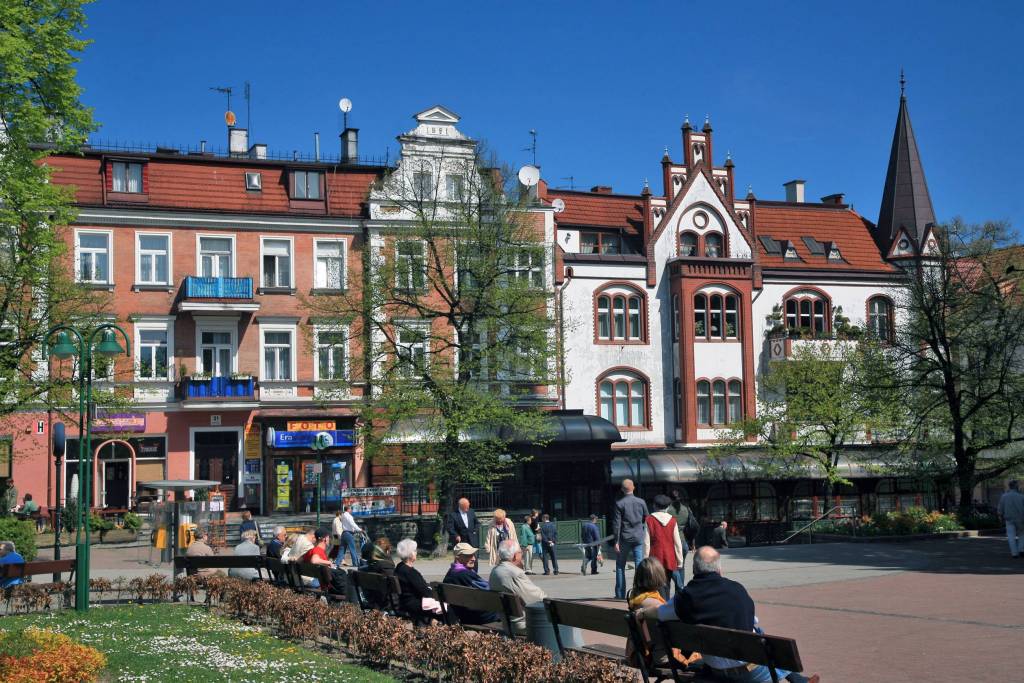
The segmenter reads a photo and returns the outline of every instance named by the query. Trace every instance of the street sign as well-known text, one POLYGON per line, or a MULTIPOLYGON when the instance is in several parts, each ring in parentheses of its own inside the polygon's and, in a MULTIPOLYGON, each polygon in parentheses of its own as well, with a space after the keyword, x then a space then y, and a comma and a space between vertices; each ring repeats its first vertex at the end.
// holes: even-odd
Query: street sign
POLYGON ((346 447, 354 445, 354 430, 299 431, 278 431, 270 427, 266 431, 266 440, 268 445, 274 448, 300 448, 317 449, 318 438, 321 443, 327 443, 323 448, 346 447), (330 438, 330 443, 326 442, 330 438))

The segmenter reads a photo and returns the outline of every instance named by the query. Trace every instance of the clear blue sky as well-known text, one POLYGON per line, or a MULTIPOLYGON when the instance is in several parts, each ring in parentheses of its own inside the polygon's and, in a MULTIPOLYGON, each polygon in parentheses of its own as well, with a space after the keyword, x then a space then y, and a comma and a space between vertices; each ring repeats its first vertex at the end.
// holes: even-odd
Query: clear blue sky
POLYGON ((102 128, 98 137, 130 142, 225 145, 224 98, 208 88, 227 84, 237 88, 233 106, 244 126, 243 82, 253 83, 253 138, 277 150, 312 152, 313 131, 320 131, 325 148, 335 151, 342 122, 336 103, 344 95, 355 102, 350 124, 361 129, 361 154, 395 156, 397 134, 412 128, 411 114, 440 103, 462 115, 461 130, 488 143, 504 162, 517 166, 529 161, 529 129, 538 130, 538 161, 551 184, 612 185, 616 191, 638 193, 646 176, 655 188, 664 146, 680 158, 680 125, 686 112, 697 126, 711 113, 717 165, 732 151, 741 193, 749 183, 760 198, 782 198, 782 182, 804 177, 809 199, 841 191, 865 217, 876 220, 898 101, 898 70, 906 68, 910 110, 939 221, 959 215, 971 221, 1006 219, 1024 228, 1024 139, 1020 119, 1024 106, 1024 62, 1019 49, 1024 20, 1018 2, 636 2, 352 2, 296 3, 147 2, 103 0, 89 7, 91 44, 80 67, 80 82, 102 128))

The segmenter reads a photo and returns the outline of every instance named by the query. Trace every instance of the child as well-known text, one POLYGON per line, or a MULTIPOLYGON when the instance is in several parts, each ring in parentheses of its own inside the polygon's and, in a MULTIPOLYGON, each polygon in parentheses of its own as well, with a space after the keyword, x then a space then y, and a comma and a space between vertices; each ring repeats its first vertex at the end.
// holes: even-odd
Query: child
MULTIPOLYGON (((638 564, 635 572, 633 585, 627 596, 629 610, 633 612, 651 607, 656 607, 666 603, 661 591, 669 580, 662 562, 653 557, 647 557, 638 564)), ((650 660, 658 666, 668 663, 659 633, 651 634, 646 623, 640 625, 647 649, 651 651, 650 660)), ((680 662, 688 666, 698 662, 701 658, 699 653, 693 653, 688 659, 677 649, 673 648, 673 656, 680 662)), ((627 658, 632 662, 636 659, 637 653, 631 651, 631 643, 627 643, 627 658)))

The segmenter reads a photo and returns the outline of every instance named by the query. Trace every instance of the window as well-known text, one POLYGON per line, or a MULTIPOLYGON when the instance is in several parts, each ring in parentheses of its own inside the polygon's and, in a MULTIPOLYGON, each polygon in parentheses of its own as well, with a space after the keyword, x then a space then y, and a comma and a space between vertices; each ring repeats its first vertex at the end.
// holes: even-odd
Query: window
POLYGON ((448 174, 446 177, 446 195, 449 201, 459 201, 464 199, 464 187, 465 179, 462 175, 454 174, 448 174))
POLYGON ((600 292, 597 297, 596 308, 597 323, 596 328, 597 339, 602 340, 641 343, 646 340, 646 298, 631 288, 613 286, 600 292))
POLYGON ((731 424, 741 421, 743 417, 742 383, 736 379, 727 380, 719 379, 707 380, 703 379, 698 381, 696 385, 697 411, 697 419, 698 425, 705 426, 731 424))
POLYGON ((290 381, 292 377, 292 333, 288 331, 263 331, 263 349, 264 363, 262 380, 279 381, 290 381))
POLYGON ((428 325, 423 323, 414 321, 412 322, 398 323, 398 328, 396 349, 402 373, 408 376, 418 375, 423 373, 429 352, 428 325))
POLYGON ((600 380, 598 384, 599 415, 621 428, 647 429, 647 382, 632 372, 617 372, 600 380))
POLYGON ((245 186, 247 191, 261 191, 262 187, 262 176, 260 172, 245 172, 245 186))
POLYGON ((138 332, 139 362, 138 378, 145 380, 168 380, 168 347, 167 330, 143 329, 138 332))
POLYGON ((263 267, 262 272, 263 276, 262 282, 264 288, 287 288, 291 287, 292 270, 291 265, 291 241, 283 239, 263 239, 261 243, 263 267))
POLYGON ((716 339, 734 339, 738 337, 738 297, 733 294, 711 293, 698 293, 694 298, 694 310, 695 338, 716 339))
POLYGON ((678 341, 680 337, 680 316, 679 295, 672 295, 672 341, 678 341))
POLYGON ((878 340, 887 341, 892 341, 893 337, 893 317, 892 305, 889 299, 882 297, 873 297, 868 302, 868 332, 878 340))
POLYGON ((221 237, 199 236, 199 268, 201 277, 231 277, 233 272, 233 252, 234 240, 230 237, 221 237))
POLYGON ((112 281, 111 272, 110 233, 88 232, 78 232, 78 251, 79 263, 78 274, 80 282, 107 284, 112 281))
POLYGON ((138 260, 137 280, 139 284, 150 284, 163 285, 170 284, 170 235, 160 234, 138 233, 137 238, 138 260))
POLYGON ((143 164, 137 163, 114 161, 112 164, 112 191, 124 193, 143 193, 143 164))
POLYGON ((314 287, 319 289, 332 290, 343 290, 345 283, 345 271, 344 252, 345 246, 343 240, 317 240, 315 244, 315 274, 314 287))
POLYGON ((232 333, 227 331, 200 331, 200 352, 201 372, 211 377, 229 377, 233 370, 234 346, 232 333))
POLYGON ((614 234, 595 232, 582 232, 580 238, 580 251, 584 254, 616 254, 625 253, 622 237, 618 234, 614 234))
POLYGON ((413 241, 396 243, 396 287, 401 290, 410 291, 422 291, 425 286, 425 270, 424 247, 423 242, 413 241))
POLYGON ((318 171, 292 171, 293 187, 292 198, 297 199, 307 199, 314 200, 321 199, 321 181, 322 173, 318 171))
POLYGON ((692 232, 683 232, 680 236, 680 256, 688 257, 689 256, 697 256, 698 250, 698 236, 692 232))
POLYGON ((419 171, 413 173, 413 188, 416 198, 421 199, 428 199, 433 193, 433 174, 429 171, 419 171))
POLYGON ((785 317, 786 327, 792 330, 807 331, 816 336, 826 335, 829 331, 829 304, 819 293, 808 291, 802 291, 788 297, 785 302, 785 317))
POLYGON ((521 249, 514 256, 515 262, 511 269, 511 274, 514 279, 527 286, 540 289, 544 288, 544 255, 539 249, 521 249))
POLYGON ((704 236, 705 248, 705 257, 721 257, 723 254, 723 238, 721 234, 717 233, 709 233, 704 236))
POLYGON ((346 352, 347 342, 345 332, 340 330, 325 330, 317 329, 316 334, 318 381, 345 379, 346 375, 346 352))
POLYGON ((682 422, 682 407, 681 384, 680 379, 676 378, 673 381, 673 397, 674 419, 676 428, 681 428, 682 422))

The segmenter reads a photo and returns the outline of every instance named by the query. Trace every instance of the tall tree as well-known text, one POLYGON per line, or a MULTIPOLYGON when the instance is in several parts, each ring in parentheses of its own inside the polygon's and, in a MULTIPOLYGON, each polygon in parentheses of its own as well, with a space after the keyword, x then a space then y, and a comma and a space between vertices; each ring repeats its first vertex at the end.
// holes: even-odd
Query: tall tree
POLYGON ((891 376, 891 384, 907 400, 913 414, 906 427, 902 463, 952 477, 958 490, 960 514, 969 513, 975 486, 1024 465, 1024 276, 1024 249, 1008 247, 1012 236, 1007 225, 996 221, 974 226, 957 219, 937 231, 929 256, 916 263, 916 272, 900 303, 906 323, 897 327, 892 353, 898 371, 891 376))
POLYGON ((67 376, 57 372, 50 377, 38 370, 38 359, 48 328, 60 324, 86 325, 103 311, 104 297, 77 284, 68 254, 67 225, 74 221, 73 188, 52 183, 47 159, 53 152, 74 153, 94 128, 91 111, 80 102, 80 89, 75 79, 78 55, 88 43, 79 37, 86 21, 81 0, 25 0, 4 2, 0 17, 0 337, 0 388, 0 416, 22 408, 27 404, 51 403, 68 392, 50 391, 58 385, 66 387, 67 376))
MULTIPOLYGON (((353 361, 349 375, 338 383, 335 392, 362 385, 361 435, 366 455, 372 459, 403 453, 407 479, 435 485, 449 505, 453 505, 456 483, 490 484, 506 475, 521 458, 512 442, 543 443, 548 425, 541 407, 547 403, 546 387, 554 383, 554 362, 551 287, 548 268, 551 246, 545 243, 541 214, 531 211, 530 198, 502 185, 502 174, 476 156, 434 159, 415 169, 406 160, 371 192, 371 203, 384 218, 380 227, 366 230, 362 276, 350 279, 348 290, 341 295, 309 297, 307 304, 323 326, 333 320, 349 328, 353 361)), ((321 377, 330 376, 329 368, 321 361, 321 377)))

